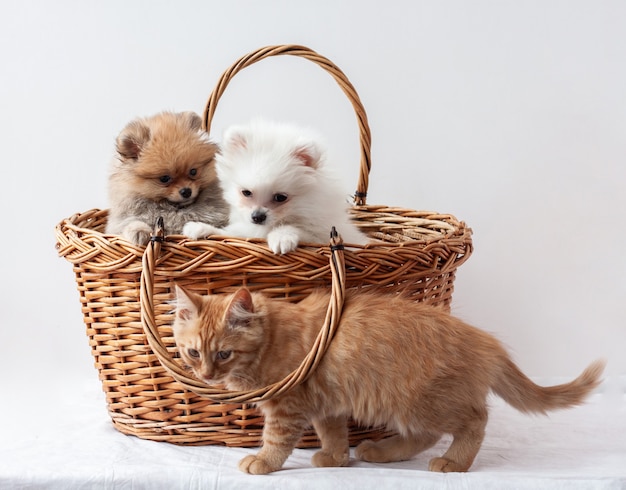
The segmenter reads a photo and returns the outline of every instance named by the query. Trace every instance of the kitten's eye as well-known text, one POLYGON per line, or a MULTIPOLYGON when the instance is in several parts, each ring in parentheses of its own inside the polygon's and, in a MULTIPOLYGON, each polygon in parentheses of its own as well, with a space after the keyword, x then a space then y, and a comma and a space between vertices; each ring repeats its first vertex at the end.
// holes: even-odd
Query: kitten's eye
POLYGON ((191 348, 190 347, 187 351, 187 354, 192 358, 196 359, 200 358, 200 354, 198 350, 191 348))
POLYGON ((252 192, 249 190, 245 189, 241 191, 241 194, 245 197, 250 197, 252 196, 252 192))
POLYGON ((159 181, 164 184, 167 184, 171 182, 172 180, 171 176, 167 175, 162 175, 164 176, 159 177, 159 181))
POLYGON ((281 203, 287 201, 288 197, 287 194, 279 193, 278 193, 273 196, 273 200, 276 202, 281 203))
POLYGON ((193 178, 194 177, 196 176, 198 171, 196 170, 198 169, 192 168, 189 172, 189 176, 193 178))
POLYGON ((231 356, 231 352, 233 351, 221 351, 217 352, 216 356, 218 360, 226 360, 231 356))

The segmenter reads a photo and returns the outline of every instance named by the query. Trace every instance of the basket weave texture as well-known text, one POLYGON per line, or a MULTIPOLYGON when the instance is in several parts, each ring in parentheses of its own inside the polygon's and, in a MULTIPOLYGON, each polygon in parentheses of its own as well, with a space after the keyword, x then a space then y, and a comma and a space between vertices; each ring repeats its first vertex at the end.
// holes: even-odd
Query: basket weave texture
MULTIPOLYGON (((86 331, 114 426, 122 432, 146 439, 193 445, 218 444, 233 446, 257 446, 261 441, 263 418, 251 403, 257 399, 251 396, 238 397, 218 388, 208 388, 185 371, 176 358, 176 349, 171 329, 173 288, 174 283, 201 294, 229 294, 242 286, 285 301, 298 301, 317 288, 332 288, 333 279, 331 246, 324 244, 302 244, 294 251, 284 255, 274 255, 263 240, 221 237, 204 240, 191 240, 179 235, 167 236, 144 247, 138 247, 118 236, 104 234, 108 210, 93 209, 62 220, 55 228, 58 253, 73 265, 86 331)), ((360 131, 361 161, 352 217, 363 232, 375 240, 368 245, 347 248, 341 255, 345 265, 345 288, 376 287, 390 293, 401 291, 420 301, 449 308, 456 270, 472 253, 471 229, 452 215, 365 203, 369 174, 371 140, 366 114, 355 90, 341 70, 326 58, 303 46, 281 45, 262 48, 239 59, 222 75, 207 102, 204 114, 204 127, 209 132, 216 105, 232 77, 247 66, 272 56, 289 55, 304 58, 317 64, 333 76, 354 107, 360 131)), ((359 427, 353 424, 349 432, 352 445, 365 438, 375 439, 387 435, 382 429, 359 427)), ((312 430, 302 437, 299 447, 316 446, 320 443, 312 430)))

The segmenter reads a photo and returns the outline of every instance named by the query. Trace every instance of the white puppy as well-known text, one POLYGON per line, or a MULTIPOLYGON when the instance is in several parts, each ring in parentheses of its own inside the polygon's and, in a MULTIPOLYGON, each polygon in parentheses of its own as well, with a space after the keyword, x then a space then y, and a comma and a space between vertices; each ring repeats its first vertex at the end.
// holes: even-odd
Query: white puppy
POLYGON ((345 194, 325 162, 325 150, 318 137, 313 133, 291 125, 256 120, 247 125, 233 126, 226 130, 221 150, 216 157, 216 171, 227 202, 230 206, 229 223, 224 229, 201 223, 189 223, 183 230, 184 234, 195 239, 215 234, 255 238, 266 238, 270 249, 277 254, 283 254, 295 249, 300 242, 328 243, 330 230, 334 225, 346 244, 364 244, 369 240, 350 219, 345 194))

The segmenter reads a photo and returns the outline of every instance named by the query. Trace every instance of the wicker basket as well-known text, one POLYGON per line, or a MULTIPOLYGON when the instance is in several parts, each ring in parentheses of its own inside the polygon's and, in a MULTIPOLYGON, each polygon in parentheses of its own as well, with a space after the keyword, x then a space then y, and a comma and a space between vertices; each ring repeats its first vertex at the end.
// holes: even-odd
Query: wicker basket
MULTIPOLYGON (((72 264, 79 292, 86 331, 114 426, 122 432, 147 439, 190 445, 221 444, 232 446, 255 446, 260 443, 263 419, 251 403, 258 399, 253 395, 236 396, 218 389, 207 387, 189 375, 174 358, 176 351, 171 328, 171 303, 174 282, 202 294, 229 294, 242 285, 286 301, 298 301, 317 287, 331 287, 333 274, 331 246, 324 244, 302 244, 294 251, 285 255, 274 255, 263 240, 228 237, 206 240, 190 240, 182 236, 158 237, 146 247, 137 247, 118 236, 104 234, 108 211, 96 209, 74 215, 60 222, 55 228, 58 253, 72 264)), ((355 90, 343 73, 329 60, 303 46, 281 45, 262 48, 239 59, 220 78, 206 105, 203 121, 208 132, 218 101, 232 77, 242 69, 265 58, 280 55, 298 56, 316 63, 334 77, 354 107, 360 131, 361 161, 355 204, 351 211, 358 226, 377 242, 341 252, 345 264, 345 288, 376 286, 390 292, 405 291, 418 301, 450 307, 456 270, 472 253, 471 230, 451 215, 400 208, 366 204, 370 159, 370 135, 366 114, 355 90)), ((380 438, 386 434, 380 429, 353 426, 349 427, 351 443, 367 438, 380 438)), ((308 431, 299 443, 300 447, 318 446, 319 442, 313 431, 308 431)))

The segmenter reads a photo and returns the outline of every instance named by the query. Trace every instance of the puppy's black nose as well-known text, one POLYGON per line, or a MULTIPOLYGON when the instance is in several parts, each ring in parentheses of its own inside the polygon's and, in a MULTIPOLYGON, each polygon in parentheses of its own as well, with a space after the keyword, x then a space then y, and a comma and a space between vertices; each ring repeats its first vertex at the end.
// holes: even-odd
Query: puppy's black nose
POLYGON ((192 194, 192 190, 189 188, 183 188, 179 190, 179 194, 185 199, 188 199, 192 194))
POLYGON ((251 216, 252 221, 256 224, 263 224, 266 219, 266 213, 257 210, 252 213, 251 216))

